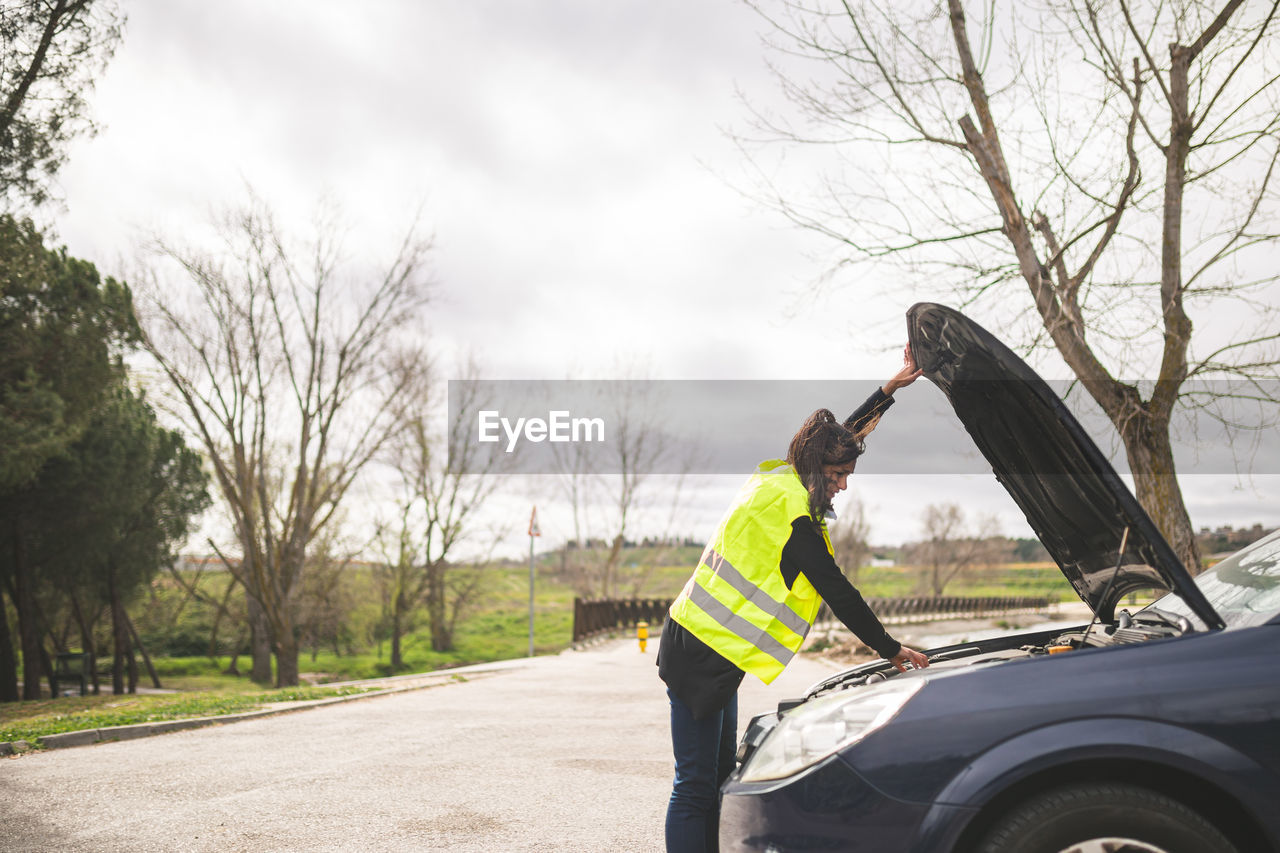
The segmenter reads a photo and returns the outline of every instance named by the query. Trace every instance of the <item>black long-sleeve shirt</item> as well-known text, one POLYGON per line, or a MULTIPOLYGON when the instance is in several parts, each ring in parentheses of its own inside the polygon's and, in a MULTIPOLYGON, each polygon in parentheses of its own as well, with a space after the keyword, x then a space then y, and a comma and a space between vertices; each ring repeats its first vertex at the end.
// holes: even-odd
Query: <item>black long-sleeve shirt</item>
MULTIPOLYGON (((886 659, 895 656, 902 647, 885 630, 860 593, 847 579, 829 552, 818 528, 808 515, 793 521, 792 531, 782 551, 780 568, 789 589, 802 572, 836 617, 862 641, 886 659)), ((659 675, 675 695, 691 709, 696 719, 702 719, 724 707, 741 682, 744 672, 672 619, 666 619, 658 655, 659 675)), ((883 414, 894 400, 878 390, 844 422, 855 430, 883 414)))

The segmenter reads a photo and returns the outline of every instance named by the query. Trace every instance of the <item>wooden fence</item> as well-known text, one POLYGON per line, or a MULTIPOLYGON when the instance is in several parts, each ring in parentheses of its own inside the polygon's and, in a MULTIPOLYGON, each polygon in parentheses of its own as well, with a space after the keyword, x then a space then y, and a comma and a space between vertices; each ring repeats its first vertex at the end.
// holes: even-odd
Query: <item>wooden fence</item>
MULTIPOLYGON (((1043 610, 1051 603, 1044 597, 982 597, 921 596, 898 598, 868 598, 867 602, 883 623, 896 623, 953 618, 996 616, 1010 613, 1043 610)), ((652 628, 662 625, 672 599, 590 599, 574 598, 573 643, 604 632, 633 628, 642 620, 652 628)), ((824 604, 818 622, 835 621, 824 604)), ((657 632, 651 630, 650 636, 656 638, 657 632)))
MULTIPOLYGON (((917 621, 929 621, 937 619, 996 616, 1018 612, 1042 610, 1049 606, 1049 600, 1044 597, 967 597, 945 596, 919 596, 895 598, 868 598, 867 603, 881 621, 898 623, 917 621)), ((833 618, 824 606, 823 610, 828 619, 833 618)))
MULTIPOLYGON (((651 627, 662 625, 673 599, 627 599, 619 600, 574 598, 573 642, 604 632, 635 627, 638 622, 647 622, 651 627)), ((656 639, 656 632, 651 632, 650 636, 656 639)))

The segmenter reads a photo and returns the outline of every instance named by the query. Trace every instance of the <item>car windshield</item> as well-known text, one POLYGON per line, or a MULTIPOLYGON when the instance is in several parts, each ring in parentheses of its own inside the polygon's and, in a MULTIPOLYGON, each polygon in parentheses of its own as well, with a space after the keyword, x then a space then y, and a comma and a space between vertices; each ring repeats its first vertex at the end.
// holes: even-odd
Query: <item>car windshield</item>
MULTIPOLYGON (((1233 554, 1197 576, 1196 583, 1214 609, 1224 620, 1228 629, 1248 627, 1265 623, 1280 612, 1280 529, 1233 554)), ((1171 593, 1151 604, 1153 608, 1187 616, 1197 625, 1202 624, 1176 594, 1171 593)))

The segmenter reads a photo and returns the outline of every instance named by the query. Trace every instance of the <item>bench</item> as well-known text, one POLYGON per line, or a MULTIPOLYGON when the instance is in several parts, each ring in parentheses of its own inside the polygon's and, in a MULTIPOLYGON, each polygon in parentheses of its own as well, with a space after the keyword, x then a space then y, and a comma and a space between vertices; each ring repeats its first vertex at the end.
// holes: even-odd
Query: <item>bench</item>
POLYGON ((87 654, 81 653, 61 653, 57 654, 51 679, 54 699, 61 695, 65 685, 78 685, 80 697, 88 694, 88 686, 86 676, 87 654))

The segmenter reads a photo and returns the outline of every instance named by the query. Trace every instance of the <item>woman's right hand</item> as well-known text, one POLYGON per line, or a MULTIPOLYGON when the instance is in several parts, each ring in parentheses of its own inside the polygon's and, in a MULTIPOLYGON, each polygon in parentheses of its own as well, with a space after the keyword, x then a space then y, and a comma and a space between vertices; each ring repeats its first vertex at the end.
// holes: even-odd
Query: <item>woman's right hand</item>
POLYGON ((888 660, 900 671, 904 672, 910 669, 922 669, 929 666, 929 660, 926 655, 918 651, 902 646, 898 654, 888 660))

